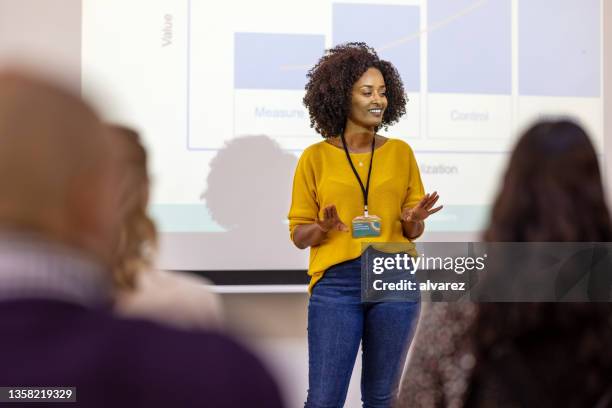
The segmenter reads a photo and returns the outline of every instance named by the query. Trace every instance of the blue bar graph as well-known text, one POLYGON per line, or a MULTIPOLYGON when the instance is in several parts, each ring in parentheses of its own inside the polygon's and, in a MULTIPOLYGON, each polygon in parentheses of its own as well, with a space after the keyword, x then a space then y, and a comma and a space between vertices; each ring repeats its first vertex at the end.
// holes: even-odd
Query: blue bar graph
POLYGON ((306 74, 322 55, 325 47, 324 35, 283 34, 259 33, 243 33, 234 34, 235 47, 234 64, 234 89, 303 90, 306 82, 306 74))
POLYGON ((521 0, 519 4, 519 91, 521 95, 585 97, 600 97, 601 53, 601 7, 600 0, 521 0))
POLYGON ((512 77, 511 68, 512 51, 511 46, 511 0, 428 0, 428 87, 430 92, 447 93, 500 94, 510 94, 512 77))
POLYGON ((334 45, 351 41, 357 41, 364 42, 376 49, 380 57, 391 62, 398 69, 407 92, 418 92, 420 88, 420 43, 419 39, 420 23, 420 9, 416 6, 393 5, 351 4, 337 3, 333 5, 332 39, 334 45))

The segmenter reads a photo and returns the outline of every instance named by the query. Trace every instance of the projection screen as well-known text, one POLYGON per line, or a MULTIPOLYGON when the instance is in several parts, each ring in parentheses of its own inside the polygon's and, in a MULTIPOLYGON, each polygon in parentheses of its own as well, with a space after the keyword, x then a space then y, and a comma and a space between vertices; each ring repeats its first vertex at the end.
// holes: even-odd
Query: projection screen
POLYGON ((302 103, 306 74, 327 48, 348 41, 365 41, 398 68, 408 94, 407 113, 399 123, 379 133, 404 140, 413 147, 427 191, 438 191, 445 209, 428 220, 425 240, 477 239, 488 219, 489 211, 515 140, 524 128, 540 117, 571 117, 587 127, 609 178, 611 167, 605 159, 612 151, 611 108, 611 10, 603 0, 389 0, 383 1, 279 0, 207 2, 202 0, 108 0, 0 1, 0 62, 17 60, 40 64, 81 88, 83 95, 95 102, 107 120, 133 126, 141 132, 150 154, 153 183, 151 210, 161 232, 159 267, 167 269, 209 271, 305 270, 308 251, 299 251, 289 240, 287 219, 293 173, 302 149, 322 139, 310 126, 309 116, 302 103))

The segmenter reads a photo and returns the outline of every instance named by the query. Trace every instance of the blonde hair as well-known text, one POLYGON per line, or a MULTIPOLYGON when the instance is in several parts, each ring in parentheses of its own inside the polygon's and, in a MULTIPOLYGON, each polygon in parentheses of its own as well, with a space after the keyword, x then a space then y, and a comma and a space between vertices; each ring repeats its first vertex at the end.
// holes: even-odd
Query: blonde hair
POLYGON ((141 142, 139 135, 135 130, 121 125, 109 125, 114 137, 118 137, 121 150, 118 155, 126 171, 126 180, 128 184, 123 192, 121 205, 124 216, 116 248, 113 276, 114 283, 118 289, 132 290, 136 288, 137 275, 151 267, 157 247, 158 233, 154 222, 149 216, 147 210, 149 198, 149 191, 150 181, 147 164, 147 153, 141 142))

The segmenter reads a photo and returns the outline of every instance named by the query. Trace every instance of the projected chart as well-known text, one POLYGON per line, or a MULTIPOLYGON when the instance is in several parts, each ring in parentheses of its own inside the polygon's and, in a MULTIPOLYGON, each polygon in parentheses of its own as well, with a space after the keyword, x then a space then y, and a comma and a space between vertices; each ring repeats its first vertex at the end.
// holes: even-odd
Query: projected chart
MULTIPOLYGON (((297 158, 303 149, 321 139, 310 126, 308 114, 302 103, 307 73, 328 48, 347 41, 364 41, 398 68, 408 95, 407 114, 396 125, 381 133, 408 141, 416 153, 425 185, 440 192, 446 209, 431 219, 427 230, 473 230, 481 228, 517 134, 532 120, 545 115, 566 115, 577 119, 587 128, 600 152, 603 139, 602 64, 602 0, 370 0, 348 1, 326 0, 231 0, 214 4, 200 0, 159 0, 154 3, 83 0, 83 89, 94 94, 98 78, 104 78, 104 88, 121 90, 114 114, 108 117, 140 124, 153 154, 155 210, 164 231, 223 231, 206 212, 206 203, 202 201, 213 159, 231 141, 246 135, 265 135, 297 158), (108 21, 117 28, 109 33, 108 21)), ((257 169, 250 169, 249 177, 257 177, 257 169)))
MULTIPOLYGON (((214 19, 226 22, 213 36, 198 33, 202 28, 193 23, 210 10, 199 2, 190 2, 190 74, 190 82, 188 147, 195 150, 219 149, 228 138, 250 134, 266 134, 278 140, 284 148, 299 151, 317 139, 309 125, 308 115, 302 104, 307 71, 314 65, 326 47, 349 41, 364 41, 376 49, 382 57, 393 62, 403 79, 409 98, 406 116, 386 133, 395 137, 406 138, 422 150, 436 149, 443 145, 445 150, 472 151, 508 151, 518 130, 534 119, 534 114, 562 112, 580 117, 596 137, 601 138, 602 128, 595 105, 600 105, 600 35, 600 0, 576 1, 451 0, 407 1, 403 4, 367 3, 346 3, 321 0, 309 3, 310 9, 294 10, 305 6, 295 2, 293 8, 272 0, 268 0, 251 9, 247 3, 240 3, 244 12, 231 16, 220 14, 214 19), (205 55, 215 45, 224 44, 225 63, 234 71, 225 73, 227 84, 223 100, 231 104, 232 109, 224 112, 226 128, 217 130, 206 117, 207 103, 200 94, 197 77, 210 68, 205 55), (264 9, 276 9, 274 17, 262 16, 255 25, 250 17, 264 9), (577 18, 581 22, 578 31, 565 29, 577 18)), ((219 78, 218 87, 223 84, 225 78, 219 78)))

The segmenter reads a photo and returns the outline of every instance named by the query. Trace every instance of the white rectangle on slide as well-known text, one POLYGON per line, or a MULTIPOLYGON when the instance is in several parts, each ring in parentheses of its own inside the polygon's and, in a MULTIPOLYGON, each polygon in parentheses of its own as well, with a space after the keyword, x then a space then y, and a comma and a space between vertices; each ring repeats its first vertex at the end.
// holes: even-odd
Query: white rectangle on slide
POLYGON ((437 191, 441 198, 440 202, 446 205, 489 205, 497 192, 509 157, 508 153, 501 153, 485 154, 481 153, 471 154, 448 154, 415 152, 424 186, 427 192, 437 191))
MULTIPOLYGON (((319 140, 320 136, 311 128, 308 112, 302 102, 305 92, 297 90, 277 90, 235 89, 234 94, 234 136, 265 135, 277 140, 282 148, 300 150, 319 140)), ((223 141, 214 141, 209 142, 214 145, 223 141)))
POLYGON ((512 100, 510 95, 474 95, 429 93, 428 98, 428 134, 430 138, 453 139, 507 139, 511 137, 512 121, 512 100))
POLYGON ((522 131, 538 119, 554 117, 565 117, 579 122, 589 134, 598 152, 603 152, 603 142, 604 138, 603 121, 603 108, 601 98, 570 97, 520 96, 518 105, 519 107, 518 122, 519 128, 522 131))

